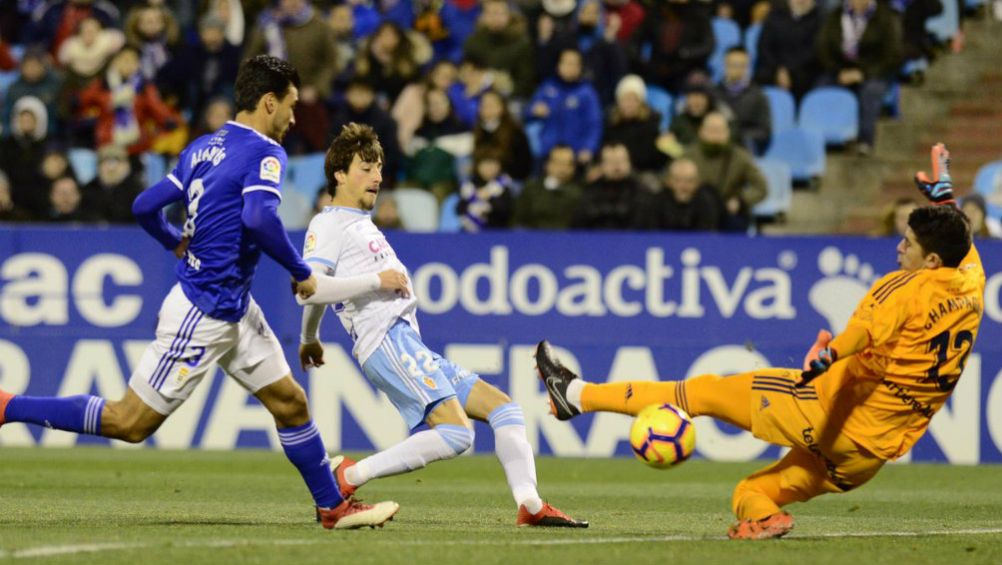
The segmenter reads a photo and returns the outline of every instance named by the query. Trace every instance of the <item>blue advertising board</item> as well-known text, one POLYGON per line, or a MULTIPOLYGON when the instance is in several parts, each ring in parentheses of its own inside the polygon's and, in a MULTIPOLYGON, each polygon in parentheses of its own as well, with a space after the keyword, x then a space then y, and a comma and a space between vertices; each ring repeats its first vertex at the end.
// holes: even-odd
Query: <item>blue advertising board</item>
MULTIPOLYGON (((508 392, 525 409, 528 439, 543 454, 600 457, 627 454, 628 417, 606 413, 561 423, 548 416, 545 395, 534 374, 530 355, 539 339, 550 339, 568 365, 593 381, 677 379, 704 373, 728 374, 768 366, 798 366, 820 327, 840 331, 860 298, 879 275, 895 269, 895 240, 851 237, 744 237, 713 235, 560 233, 420 234, 390 232, 387 238, 410 271, 419 300, 421 331, 428 345, 508 392)), ((22 227, 0 229, 0 387, 13 392, 43 395, 92 393, 118 398, 152 335, 161 301, 173 284, 173 257, 136 228, 70 229, 22 227)), ((352 358, 350 341, 333 314, 327 316, 321 331, 328 364, 308 373, 296 366, 300 311, 289 292, 288 275, 268 259, 263 259, 252 292, 282 342, 296 378, 307 388, 315 418, 330 449, 372 450, 391 446, 409 433, 390 403, 366 381, 352 358)), ((979 243, 988 278, 984 321, 973 353, 952 398, 906 460, 963 463, 1002 462, 1002 242, 979 243)), ((193 396, 146 445, 153 448, 279 447, 270 416, 238 385, 219 372, 202 383, 193 396)), ((729 426, 698 418, 697 454, 714 460, 742 460, 775 456, 779 451, 729 426)), ((0 429, 0 445, 63 446, 106 441, 45 429, 8 425, 0 429)), ((492 436, 484 426, 477 435, 476 452, 492 449, 492 436)), ((293 233, 293 243, 301 244, 303 233, 293 233)))

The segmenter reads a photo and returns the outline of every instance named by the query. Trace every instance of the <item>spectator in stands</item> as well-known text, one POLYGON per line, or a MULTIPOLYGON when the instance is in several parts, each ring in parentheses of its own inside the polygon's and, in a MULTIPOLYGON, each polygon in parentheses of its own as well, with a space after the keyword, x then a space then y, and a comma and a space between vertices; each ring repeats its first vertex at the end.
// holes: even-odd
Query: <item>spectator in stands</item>
POLYGON ((354 73, 356 77, 363 78, 372 84, 379 95, 385 99, 387 106, 393 103, 407 84, 418 77, 421 65, 428 61, 431 56, 430 47, 425 39, 417 33, 407 33, 398 25, 391 21, 384 21, 371 36, 361 43, 355 62, 354 73))
POLYGON ((564 30, 558 32, 553 23, 553 18, 545 14, 539 18, 536 49, 537 63, 537 76, 546 77, 554 75, 560 53, 566 48, 576 48, 582 53, 584 64, 583 76, 595 87, 603 107, 614 102, 614 92, 619 80, 628 73, 628 59, 625 49, 616 40, 618 18, 612 18, 608 25, 603 25, 602 5, 600 0, 583 0, 578 9, 575 22, 564 30))
POLYGON ((209 16, 217 18, 225 24, 225 38, 230 45, 241 47, 244 42, 247 18, 241 0, 208 0, 202 13, 203 17, 209 16))
POLYGON ((880 228, 874 235, 889 237, 904 237, 906 231, 908 227, 908 218, 911 213, 918 205, 916 201, 910 197, 903 197, 897 199, 883 211, 880 228))
POLYGON ((858 152, 862 155, 868 155, 871 151, 875 140, 876 128, 884 96, 901 64, 901 30, 899 17, 884 3, 873 0, 845 0, 845 9, 833 11, 825 19, 818 42, 818 56, 826 73, 825 82, 853 89, 859 100, 859 123, 858 152))
POLYGON ((49 207, 47 217, 48 221, 57 223, 78 222, 89 222, 93 220, 81 207, 81 195, 77 182, 73 177, 63 176, 53 181, 49 190, 49 207))
POLYGON ((765 178, 754 162, 752 155, 745 149, 733 143, 729 124, 725 116, 719 112, 710 112, 705 118, 700 129, 698 142, 688 147, 685 154, 695 162, 699 172, 700 179, 714 187, 724 205, 724 214, 720 227, 726 231, 743 231, 749 227, 751 220, 751 211, 754 205, 764 200, 767 195, 767 184, 765 178))
POLYGON ((534 56, 531 43, 526 32, 524 21, 513 16, 507 0, 483 0, 481 13, 476 30, 468 37, 464 47, 464 56, 473 56, 484 62, 489 68, 506 73, 514 87, 514 96, 522 98, 530 96, 534 86, 534 56))
POLYGON ((481 95, 478 110, 478 117, 473 132, 474 133, 474 153, 492 149, 501 156, 501 168, 503 173, 520 182, 525 181, 534 168, 533 158, 527 137, 522 127, 511 114, 503 96, 497 90, 488 90, 481 95))
POLYGON ((337 57, 335 62, 336 68, 335 75, 340 77, 348 70, 351 62, 355 60, 358 47, 355 35, 355 23, 352 3, 346 2, 332 6, 328 13, 327 22, 332 31, 337 51, 337 57))
POLYGON ((706 115, 716 110, 716 103, 707 88, 701 85, 693 85, 688 88, 685 95, 682 111, 673 117, 669 130, 670 135, 659 141, 659 145, 663 151, 674 157, 680 156, 685 146, 697 141, 699 130, 706 115))
POLYGON ((0 71, 4 72, 13 70, 13 69, 17 68, 17 62, 10 50, 10 47, 6 40, 0 34, 0 71))
POLYGON ((134 199, 145 189, 138 175, 134 175, 125 148, 113 145, 107 145, 98 150, 98 164, 97 177, 81 189, 82 202, 80 206, 83 214, 95 220, 116 224, 134 224, 135 220, 131 210, 134 199))
POLYGON ((331 94, 331 89, 337 66, 337 50, 331 29, 319 16, 308 0, 280 0, 276 5, 261 12, 246 46, 244 57, 267 54, 286 60, 296 67, 302 82, 299 91, 299 101, 295 109, 296 126, 287 135, 285 145, 292 153, 326 151, 329 122, 325 102, 331 94))
POLYGON ((30 214, 15 203, 12 197, 12 188, 10 180, 6 173, 0 169, 0 223, 13 222, 26 222, 32 219, 30 214))
POLYGON ((41 174, 41 165, 45 152, 47 120, 47 114, 44 104, 34 96, 26 96, 19 99, 14 106, 9 135, 0 140, 0 170, 5 171, 13 184, 12 197, 17 207, 36 217, 42 217, 47 207, 47 183, 41 174))
POLYGON ((653 228, 672 231, 717 231, 721 225, 722 205, 713 188, 701 182, 697 165, 690 159, 683 157, 673 161, 663 179, 664 188, 655 198, 653 228))
POLYGON ((764 85, 774 85, 790 92, 798 100, 816 84, 821 72, 815 46, 822 22, 822 13, 814 0, 787 0, 784 5, 775 6, 763 23, 756 57, 755 82, 764 85))
POLYGON ((603 6, 606 17, 604 26, 617 29, 616 40, 624 46, 629 45, 635 34, 641 28, 645 15, 645 10, 642 4, 634 0, 603 0, 603 6))
POLYGON ((642 29, 634 41, 635 58, 641 58, 641 47, 647 43, 651 46, 650 57, 638 62, 645 70, 646 83, 660 86, 674 93, 680 93, 692 74, 706 75, 706 66, 715 44, 712 28, 709 4, 692 0, 675 0, 670 2, 660 2, 650 9, 644 20, 642 29))
POLYGON ((226 41, 224 21, 212 14, 202 17, 199 23, 198 41, 182 50, 161 73, 161 82, 168 91, 178 97, 182 106, 188 108, 195 117, 201 115, 208 101, 218 97, 232 98, 234 85, 240 62, 240 48, 226 41))
MULTIPOLYGON (((107 72, 103 78, 94 79, 78 97, 81 115, 96 117, 95 136, 95 146, 113 144, 126 147, 132 157, 152 149, 162 134, 177 130, 182 122, 180 115, 163 102, 155 85, 144 80, 141 75, 139 52, 134 47, 126 46, 113 57, 107 72)), ((179 152, 187 138, 187 133, 182 130, 183 137, 174 145, 172 154, 179 152)))
POLYGON ((221 128, 228 121, 234 119, 235 115, 235 108, 230 98, 226 97, 218 97, 209 101, 204 107, 199 121, 190 138, 191 141, 203 135, 209 134, 214 132, 221 128))
POLYGON ((464 232, 475 233, 487 229, 505 228, 510 224, 514 201, 511 178, 502 171, 502 154, 495 148, 489 147, 474 153, 473 173, 470 179, 461 186, 457 210, 464 232))
POLYGON ((20 73, 16 81, 11 84, 7 92, 1 123, 9 123, 11 118, 11 111, 15 102, 26 96, 33 96, 44 104, 49 119, 47 129, 48 134, 53 134, 57 131, 58 111, 62 80, 58 73, 50 67, 48 55, 43 51, 31 48, 23 56, 20 65, 20 73))
POLYGON ((658 150, 657 141, 660 135, 660 115, 648 106, 646 100, 646 85, 638 75, 627 75, 619 83, 616 89, 616 104, 609 112, 604 131, 604 142, 615 141, 626 145, 629 151, 633 167, 638 173, 653 173, 660 172, 667 162, 667 155, 658 150))
POLYGON ((523 188, 516 202, 513 221, 515 226, 533 229, 563 230, 570 227, 572 216, 582 192, 581 184, 576 180, 576 158, 573 148, 565 144, 558 144, 551 148, 545 166, 545 176, 529 180, 523 188))
POLYGON ((588 184, 583 190, 571 221, 571 228, 602 230, 632 230, 648 228, 648 223, 651 196, 642 186, 632 173, 630 157, 627 147, 621 143, 611 142, 602 145, 599 164, 600 176, 597 180, 588 184))
POLYGON ((126 16, 125 32, 128 43, 137 48, 140 54, 140 69, 142 76, 146 81, 157 82, 160 71, 172 60, 179 45, 180 30, 176 19, 167 7, 161 4, 146 3, 133 8, 126 16))
POLYGON ((548 79, 542 83, 528 104, 528 118, 542 120, 543 126, 540 135, 540 154, 547 154, 550 148, 559 143, 571 145, 575 149, 578 161, 583 164, 590 163, 602 137, 602 110, 597 94, 591 84, 582 79, 582 60, 580 52, 575 49, 565 49, 561 54, 556 76, 548 79))
POLYGON ((456 65, 449 61, 440 61, 434 64, 426 76, 409 84, 399 95, 392 108, 392 116, 397 125, 399 146, 404 148, 409 146, 415 131, 421 124, 424 116, 425 100, 425 95, 428 90, 433 88, 442 90, 448 93, 456 81, 457 73, 456 65))
POLYGON ((44 180, 42 194, 47 195, 52 182, 59 178, 66 176, 72 177, 79 184, 77 175, 70 163, 66 153, 60 148, 56 146, 49 146, 42 160, 40 172, 44 180))
POLYGON ((988 216, 985 198, 980 194, 974 193, 967 196, 962 199, 961 209, 965 214, 969 220, 971 225, 971 230, 973 237, 982 239, 993 238, 993 239, 1002 237, 1002 225, 997 218, 992 218, 988 216))
POLYGON ((395 197, 392 191, 380 193, 372 219, 374 224, 381 229, 402 230, 404 227, 399 212, 399 208, 395 197))
POLYGON ((382 186, 391 188, 395 186, 402 159, 402 153, 398 142, 397 125, 388 112, 376 103, 376 93, 372 84, 362 77, 356 77, 349 82, 345 91, 343 100, 337 106, 332 116, 332 128, 329 135, 331 141, 339 134, 344 126, 352 122, 366 124, 372 127, 379 137, 383 150, 382 186))
POLYGON ((411 27, 423 36, 432 46, 435 60, 459 60, 462 56, 462 50, 464 42, 473 29, 476 17, 477 2, 463 2, 432 0, 419 0, 414 3, 415 19, 411 27))
POLYGON ((403 150, 407 156, 405 177, 408 182, 431 191, 440 202, 456 190, 455 159, 471 155, 473 142, 472 135, 456 116, 453 110, 448 96, 444 91, 437 89, 429 89, 425 95, 425 109, 422 124, 416 131, 410 145, 403 150))
POLYGON ((103 0, 52 0, 39 7, 32 15, 30 29, 26 35, 27 43, 33 44, 40 43, 47 47, 52 55, 59 53, 62 43, 74 33, 79 23, 89 17, 98 18, 104 27, 116 27, 120 19, 120 14, 114 3, 103 0))
POLYGON ((504 84, 505 79, 499 80, 499 73, 486 67, 476 56, 469 55, 463 58, 458 69, 457 81, 450 85, 447 90, 454 109, 457 115, 466 126, 472 128, 477 118, 477 109, 480 99, 484 92, 492 88, 507 95, 511 93, 511 84, 504 84))
POLYGON ((103 68, 111 57, 124 45, 125 37, 121 31, 113 28, 103 28, 100 19, 89 17, 79 23, 77 33, 64 41, 58 55, 58 60, 66 72, 67 88, 78 88, 93 79, 103 68))
POLYGON ((747 149, 757 155, 763 154, 768 147, 771 134, 771 119, 769 101, 759 87, 751 82, 750 69, 750 60, 748 52, 743 47, 733 47, 726 52, 724 63, 724 77, 714 90, 717 101, 726 106, 731 115, 736 139, 747 149))
MULTIPOLYGON (((894 9, 901 12, 903 41, 902 57, 905 62, 923 62, 925 67, 934 57, 935 38, 926 30, 926 23, 929 19, 942 13, 943 7, 941 0, 903 0, 890 3, 894 9)), ((924 80, 924 71, 921 66, 912 71, 910 78, 914 84, 921 84, 924 80)), ((966 9, 962 2, 961 9, 966 9)))

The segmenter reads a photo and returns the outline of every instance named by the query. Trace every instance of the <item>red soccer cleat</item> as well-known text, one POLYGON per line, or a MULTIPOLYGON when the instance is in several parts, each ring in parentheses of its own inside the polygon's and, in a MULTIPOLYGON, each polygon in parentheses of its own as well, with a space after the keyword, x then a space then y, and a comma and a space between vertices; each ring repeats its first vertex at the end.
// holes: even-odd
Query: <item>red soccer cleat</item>
POLYGON ((344 455, 337 455, 331 461, 330 465, 335 475, 335 478, 343 498, 346 500, 353 496, 358 487, 349 483, 345 477, 345 471, 350 467, 355 465, 356 461, 344 455))
POLYGON ((339 506, 331 509, 316 508, 320 518, 320 522, 325 529, 354 529, 368 526, 369 528, 381 527, 395 515, 399 509, 399 505, 394 502, 379 502, 371 506, 352 499, 343 501, 339 506))
POLYGON ((517 516, 516 523, 517 527, 556 527, 579 528, 587 528, 589 524, 587 521, 579 521, 572 518, 549 504, 544 502, 541 510, 535 514, 530 514, 525 505, 520 505, 517 516))
POLYGON ((729 539, 758 540, 779 538, 790 532, 794 526, 794 519, 788 512, 780 512, 759 520, 745 519, 731 526, 728 530, 729 539))
POLYGON ((5 423, 5 414, 7 406, 12 398, 13 399, 15 395, 8 393, 0 388, 0 427, 5 423))

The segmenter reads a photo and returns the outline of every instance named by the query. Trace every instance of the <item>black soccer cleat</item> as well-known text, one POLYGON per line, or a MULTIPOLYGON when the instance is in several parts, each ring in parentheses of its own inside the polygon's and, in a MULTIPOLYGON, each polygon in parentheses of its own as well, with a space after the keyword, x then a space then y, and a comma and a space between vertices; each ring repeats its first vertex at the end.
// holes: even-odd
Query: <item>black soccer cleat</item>
POLYGON ((571 381, 578 378, 576 374, 567 368, 554 356, 549 343, 544 339, 537 346, 535 356, 537 373, 547 389, 551 407, 551 413, 560 420, 569 420, 581 412, 568 402, 566 393, 568 385, 571 381))

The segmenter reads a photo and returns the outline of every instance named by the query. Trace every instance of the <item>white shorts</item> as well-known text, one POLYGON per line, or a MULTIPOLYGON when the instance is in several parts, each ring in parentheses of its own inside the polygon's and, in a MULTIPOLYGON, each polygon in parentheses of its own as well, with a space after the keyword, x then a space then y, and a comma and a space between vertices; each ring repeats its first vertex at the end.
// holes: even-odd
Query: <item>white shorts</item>
POLYGON ((160 310, 155 340, 148 346, 128 384, 145 403, 162 415, 169 415, 187 399, 203 377, 215 369, 216 364, 252 394, 291 373, 280 344, 269 326, 256 302, 252 299, 247 312, 239 322, 227 322, 208 317, 189 301, 177 283, 164 300, 160 310))

